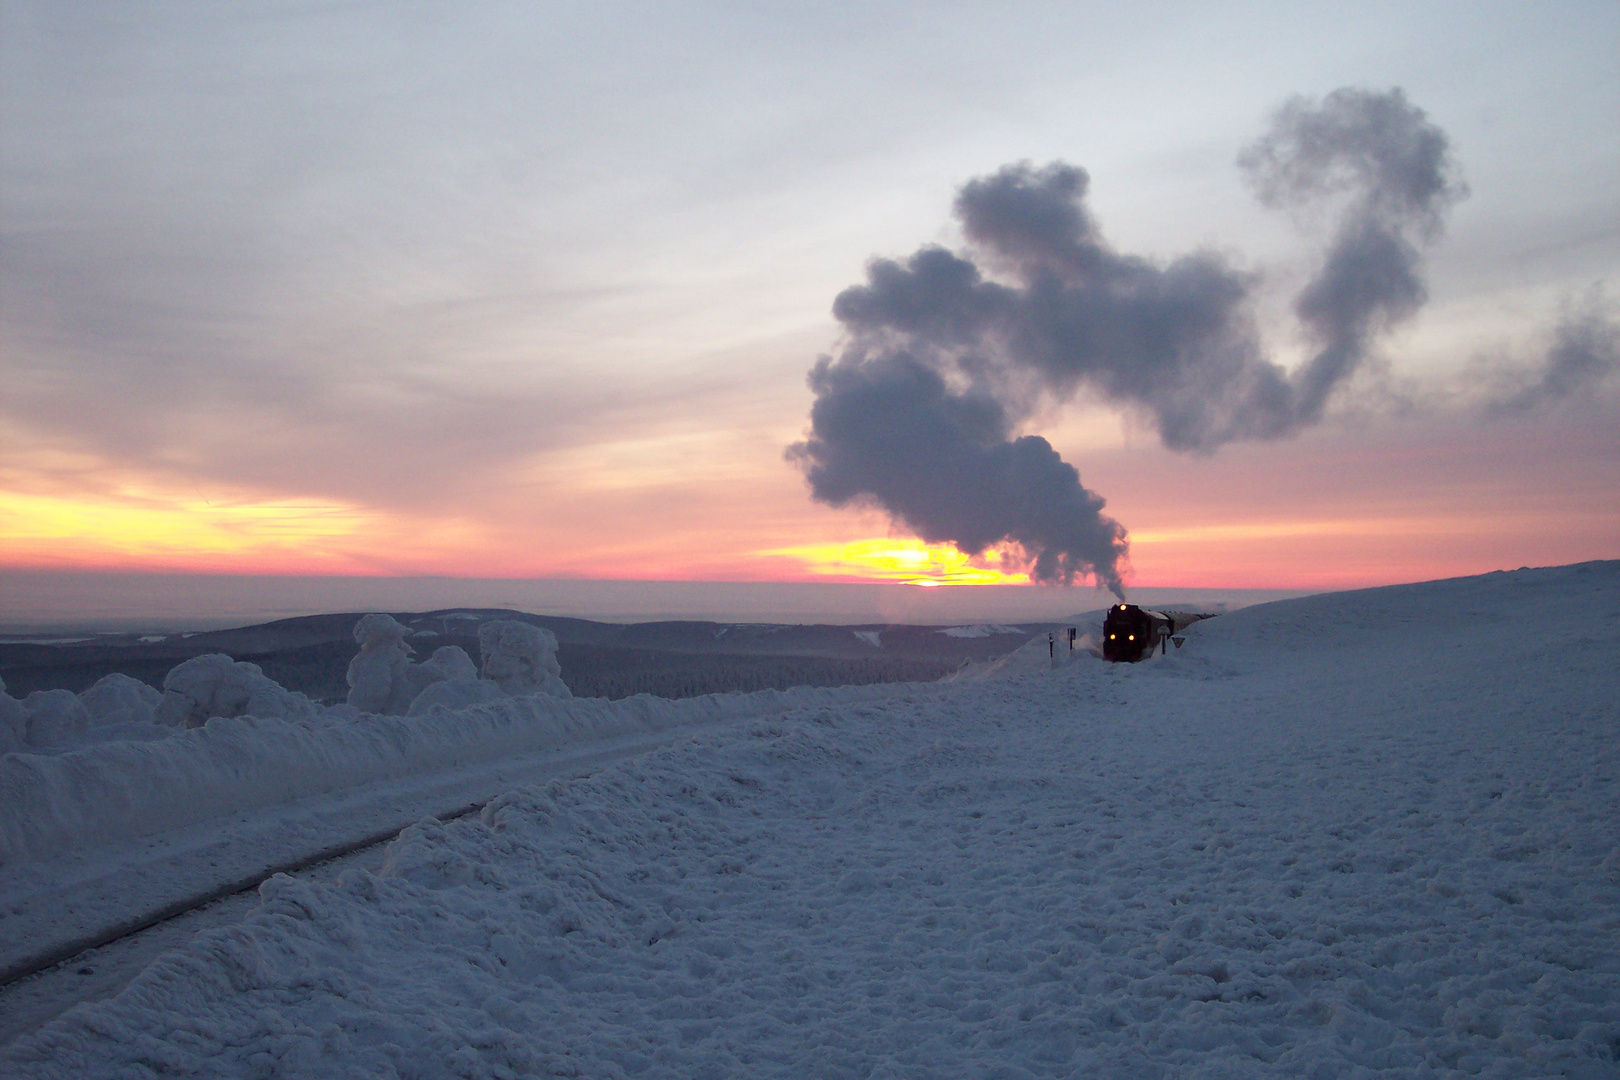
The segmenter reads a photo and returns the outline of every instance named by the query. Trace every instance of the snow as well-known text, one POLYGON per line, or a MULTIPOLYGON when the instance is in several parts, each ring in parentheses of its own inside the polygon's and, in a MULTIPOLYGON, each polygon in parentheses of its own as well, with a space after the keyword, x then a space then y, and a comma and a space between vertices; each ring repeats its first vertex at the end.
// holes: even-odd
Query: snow
POLYGON ((129 676, 115 673, 105 676, 78 695, 95 724, 149 724, 154 722, 155 713, 162 701, 162 695, 146 684, 129 676))
MULTIPOLYGON (((464 650, 457 646, 438 647, 429 659, 415 666, 409 661, 415 650, 403 640, 413 632, 385 613, 362 616, 352 632, 362 650, 352 659, 346 675, 350 689, 346 703, 360 712, 388 715, 417 715, 435 704, 465 707, 510 695, 511 691, 493 684, 455 688, 430 694, 420 709, 415 706, 424 692, 446 682, 477 683, 479 670, 464 650)), ((553 654, 556 646, 554 637, 550 643, 553 654)))
POLYGON ((26 716, 25 740, 31 747, 47 747, 79 741, 91 725, 91 715, 77 695, 67 689, 33 691, 22 702, 22 708, 26 716))
MULTIPOLYGON (((400 830, 423 819, 463 813, 514 787, 588 772, 594 764, 644 751, 674 740, 671 733, 601 740, 365 784, 272 807, 257 807, 123 842, 113 847, 64 850, 51 857, 9 867, 0 877, 0 981, 122 931, 213 896, 256 885, 276 868, 306 864, 331 853, 396 836, 400 830)), ((11 1017, 16 987, 52 979, 47 976, 0 990, 0 1017, 11 1017)), ((0 1022, 0 1043, 31 1028, 0 1022)))
POLYGON ((407 675, 413 649, 403 641, 411 631, 388 614, 373 613, 362 617, 355 625, 353 635, 360 649, 350 662, 346 676, 348 687, 347 703, 362 712, 399 715, 407 711, 415 689, 407 675))
MULTIPOLYGON (((368 783, 603 739, 755 714, 834 699, 857 700, 894 693, 893 687, 809 688, 714 695, 672 701, 641 695, 621 700, 559 698, 548 694, 508 697, 492 683, 455 680, 427 688, 504 695, 469 708, 432 707, 406 717, 363 714, 351 706, 287 715, 215 716, 199 727, 156 741, 123 741, 76 747, 60 754, 10 753, 0 758, 0 869, 81 848, 104 846, 258 807, 268 807, 368 783)), ((213 653, 198 660, 230 660, 213 653)))
POLYGON ((1006 634, 1024 634, 1029 632, 1019 627, 994 624, 977 624, 975 625, 950 627, 939 630, 938 633, 955 638, 978 638, 1006 634))
POLYGON ((214 653, 194 657, 176 666, 164 677, 162 698, 155 712, 156 723, 183 728, 197 728, 215 718, 253 717, 268 718, 303 718, 315 715, 320 708, 302 694, 288 691, 263 673, 255 663, 233 661, 229 655, 214 653))
POLYGON ((504 691, 515 696, 542 693, 563 697, 573 696, 560 677, 560 667, 556 657, 559 642, 552 631, 522 622, 506 620, 481 623, 478 633, 482 663, 482 676, 498 685, 504 691))
POLYGON ((881 648, 881 631, 876 630, 866 631, 856 630, 851 633, 858 639, 875 648, 881 648))
MULTIPOLYGON (((1600 563, 1302 599, 1242 610, 1189 628, 1186 647, 1138 665, 1109 665, 1084 654, 1054 670, 1027 648, 971 679, 879 697, 788 698, 581 778, 517 788, 464 821, 407 828, 376 873, 352 869, 328 884, 279 875, 262 886, 259 910, 156 960, 116 999, 82 1006, 0 1051, 4 1076, 585 1076, 1614 1077, 1620 1049, 1620 563, 1600 563)), ((587 708, 587 702, 528 696, 422 719, 472 727, 488 746, 502 716, 587 708)), ((169 743, 247 722, 214 721, 169 743)))

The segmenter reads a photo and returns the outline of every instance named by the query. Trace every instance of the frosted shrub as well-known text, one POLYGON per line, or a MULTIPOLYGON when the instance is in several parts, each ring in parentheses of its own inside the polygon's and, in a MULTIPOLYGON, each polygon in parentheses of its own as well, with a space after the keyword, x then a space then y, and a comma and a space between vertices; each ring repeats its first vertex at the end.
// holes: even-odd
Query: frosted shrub
POLYGON ((26 714, 26 743, 32 747, 49 747, 77 741, 83 738, 91 723, 91 715, 85 706, 73 692, 62 689, 34 691, 21 703, 26 714))
POLYGON ((502 620, 483 623, 478 632, 482 661, 482 675, 510 695, 517 696, 545 693, 561 697, 572 697, 571 693, 560 677, 561 669, 556 659, 557 639, 551 631, 522 622, 502 620))
MULTIPOLYGON (((408 668, 405 674, 404 712, 409 715, 420 715, 421 711, 416 706, 425 693, 429 695, 428 707, 433 704, 449 704, 454 708, 480 703, 491 696, 480 692, 479 688, 488 685, 479 682, 477 668, 468 654, 458 646, 442 646, 426 661, 408 668), (441 686, 463 687, 460 691, 434 691, 441 686), (469 692, 466 687, 474 688, 469 692)), ((493 696, 505 696, 497 691, 493 696)))
POLYGON ((350 662, 346 680, 350 688, 347 703, 367 713, 399 715, 404 713, 419 686, 411 686, 407 676, 413 649, 403 640, 411 631, 387 614, 373 613, 362 617, 355 625, 353 633, 362 650, 350 662))
POLYGON ((479 678, 479 673, 476 665, 468 654, 461 647, 452 645, 437 648, 429 659, 419 666, 425 672, 431 673, 433 682, 449 680, 475 680, 479 678))
MULTIPOLYGON (((375 613, 364 616, 356 623, 353 634, 361 649, 348 666, 347 679, 350 690, 346 703, 364 713, 405 716, 422 691, 446 683, 477 683, 479 672, 469 655, 460 646, 440 646, 428 660, 416 665, 409 661, 415 650, 404 640, 412 631, 387 614, 375 613)), ((481 690, 439 692, 429 704, 472 704, 487 700, 491 696, 481 690)))
POLYGON ((129 723, 152 723, 163 696, 154 688, 127 675, 115 673, 104 677, 78 695, 96 726, 129 723))
POLYGON ((200 727, 210 718, 249 715, 270 718, 293 718, 313 715, 316 710, 304 695, 290 692, 264 675, 256 664, 235 661, 226 654, 204 654, 183 662, 165 676, 163 697, 154 716, 155 722, 181 727, 200 727))
POLYGON ((435 709, 457 711, 509 697, 497 684, 486 680, 458 678, 434 683, 426 687, 413 700, 406 714, 413 717, 426 715, 435 709))

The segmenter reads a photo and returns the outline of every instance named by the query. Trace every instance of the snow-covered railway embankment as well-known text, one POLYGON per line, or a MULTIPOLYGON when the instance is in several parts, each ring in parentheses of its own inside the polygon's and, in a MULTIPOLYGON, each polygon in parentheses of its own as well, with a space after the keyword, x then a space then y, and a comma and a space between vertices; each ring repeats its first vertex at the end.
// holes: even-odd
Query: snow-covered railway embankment
POLYGON ((214 718, 203 727, 155 742, 102 744, 55 756, 11 754, 0 759, 0 866, 77 848, 115 843, 249 809, 280 804, 369 783, 615 737, 820 704, 885 696, 898 692, 895 686, 806 688, 672 700, 641 696, 615 701, 534 696, 505 699, 459 711, 439 710, 424 716, 323 716, 293 721, 254 717, 214 718))

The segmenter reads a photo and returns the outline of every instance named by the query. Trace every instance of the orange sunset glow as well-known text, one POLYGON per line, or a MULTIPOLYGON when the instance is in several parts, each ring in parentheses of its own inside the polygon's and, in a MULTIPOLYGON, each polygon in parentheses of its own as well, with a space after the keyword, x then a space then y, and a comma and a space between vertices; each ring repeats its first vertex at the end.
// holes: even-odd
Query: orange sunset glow
MULTIPOLYGON (((98 473, 81 462, 75 474, 96 481, 79 487, 59 479, 49 491, 0 490, 0 567, 230 574, 489 577, 587 580, 884 583, 969 589, 982 585, 1036 588, 1005 549, 970 558, 948 544, 925 544, 872 509, 833 509, 807 500, 801 481, 766 444, 751 453, 731 450, 732 472, 719 483, 684 478, 682 458, 666 457, 653 478, 626 470, 620 483, 600 483, 597 476, 541 487, 498 484, 444 506, 409 506, 219 485, 189 490, 121 466, 98 473)), ((1129 534, 1125 587, 1339 589, 1600 558, 1620 548, 1620 505, 1588 493, 1620 486, 1620 436, 1598 424, 1567 427, 1556 473, 1539 476, 1547 435, 1528 428, 1480 442, 1465 428, 1406 427, 1380 432, 1378 456, 1370 455, 1363 432, 1321 433, 1291 443, 1288 471, 1277 472, 1268 446, 1239 446, 1211 460, 1102 445, 1080 450, 1089 476, 1129 534)))
POLYGON ((384 511, 320 501, 272 501, 245 495, 216 501, 157 492, 126 490, 98 497, 24 494, 0 491, 0 560, 14 566, 94 569, 184 569, 198 572, 311 573, 377 573, 398 572, 366 551, 409 537, 417 560, 427 567, 452 561, 445 554, 475 546, 475 531, 446 520, 425 525, 402 521, 384 511))
POLYGON ((1028 584, 1027 573, 998 570, 989 563, 999 561, 994 555, 971 557, 948 545, 931 545, 919 540, 900 538, 872 538, 837 544, 810 545, 764 551, 760 555, 782 557, 800 562, 807 577, 849 581, 891 582, 923 586, 1028 584))

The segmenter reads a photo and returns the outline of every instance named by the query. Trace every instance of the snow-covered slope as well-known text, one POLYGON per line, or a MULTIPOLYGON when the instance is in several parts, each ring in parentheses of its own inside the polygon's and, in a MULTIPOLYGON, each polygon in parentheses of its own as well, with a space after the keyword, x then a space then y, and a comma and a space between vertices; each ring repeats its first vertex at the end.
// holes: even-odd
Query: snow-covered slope
POLYGON ((1616 1076, 1620 1054, 1620 563, 1599 563, 1290 601, 1230 614, 1192 628, 1186 648, 1142 665, 1007 663, 999 676, 863 703, 830 702, 703 730, 669 748, 580 779, 512 792, 464 823, 408 829, 380 874, 352 872, 332 886, 272 878, 258 914, 157 961, 116 1000, 82 1008, 0 1052, 6 1076, 1016 1076, 1616 1076))
POLYGON ((815 688, 716 695, 673 701, 643 695, 618 701, 531 696, 507 698, 459 710, 434 709, 421 716, 382 716, 337 710, 309 717, 215 717, 206 726, 161 740, 96 744, 54 756, 19 753, 0 756, 0 873, 15 872, 18 863, 84 847, 116 843, 255 808, 274 806, 371 782, 404 777, 619 736, 655 732, 682 725, 750 715, 826 700, 858 700, 894 692, 887 686, 833 689, 815 688))

